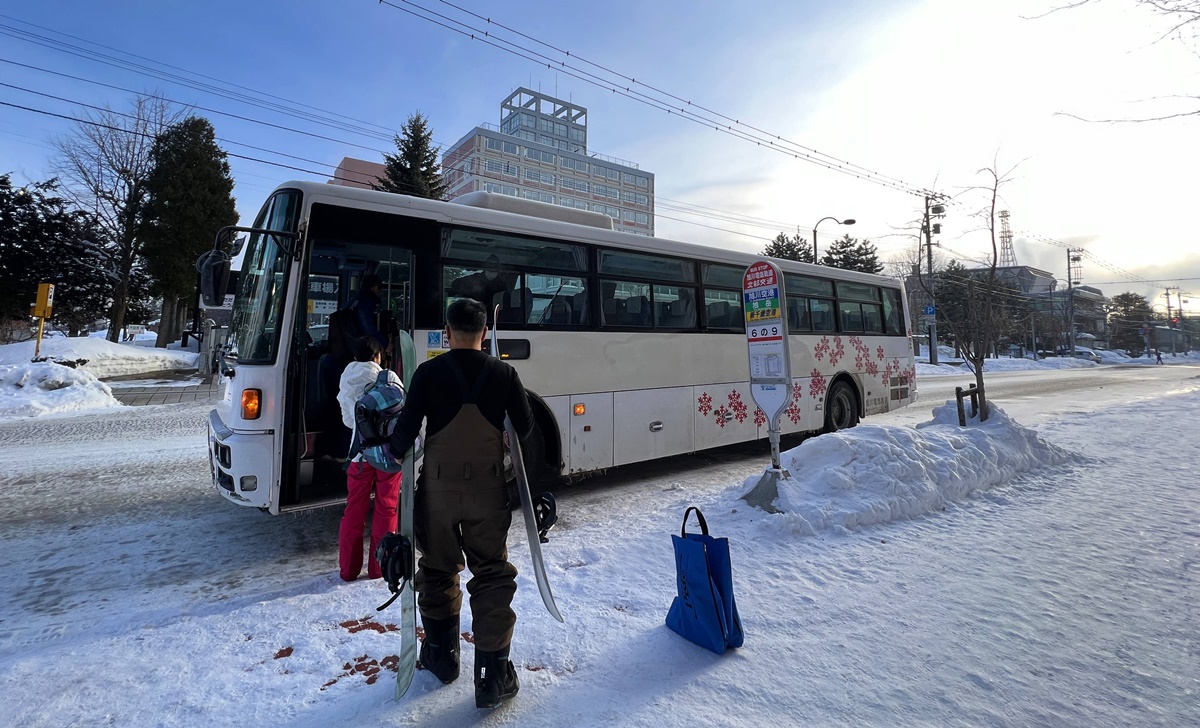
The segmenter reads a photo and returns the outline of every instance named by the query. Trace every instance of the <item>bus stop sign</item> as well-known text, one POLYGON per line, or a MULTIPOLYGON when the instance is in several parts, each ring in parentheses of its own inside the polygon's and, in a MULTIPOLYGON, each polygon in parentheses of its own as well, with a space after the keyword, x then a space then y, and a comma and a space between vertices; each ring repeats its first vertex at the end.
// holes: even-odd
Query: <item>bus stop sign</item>
POLYGON ((757 405, 768 416, 769 432, 778 433, 780 417, 790 401, 791 383, 787 322, 782 303, 786 301, 782 274, 777 266, 767 261, 757 261, 746 270, 743 283, 743 300, 748 352, 751 395, 757 405))

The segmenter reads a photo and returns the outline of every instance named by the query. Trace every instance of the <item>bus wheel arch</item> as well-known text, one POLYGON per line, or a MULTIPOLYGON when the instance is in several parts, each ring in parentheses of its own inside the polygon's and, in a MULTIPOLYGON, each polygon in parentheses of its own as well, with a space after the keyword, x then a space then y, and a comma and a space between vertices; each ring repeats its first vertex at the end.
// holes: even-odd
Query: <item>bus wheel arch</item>
POLYGON ((561 473, 562 453, 562 444, 558 436, 559 428, 552 412, 543 399, 535 393, 527 391, 528 396, 535 423, 534 431, 530 438, 530 451, 526 460, 530 470, 531 486, 540 481, 547 482, 556 480, 561 473))
POLYGON ((824 423, 823 432, 828 433, 850 428, 858 425, 863 413, 863 397, 855 380, 846 373, 840 373, 831 380, 825 397, 824 410, 824 423))

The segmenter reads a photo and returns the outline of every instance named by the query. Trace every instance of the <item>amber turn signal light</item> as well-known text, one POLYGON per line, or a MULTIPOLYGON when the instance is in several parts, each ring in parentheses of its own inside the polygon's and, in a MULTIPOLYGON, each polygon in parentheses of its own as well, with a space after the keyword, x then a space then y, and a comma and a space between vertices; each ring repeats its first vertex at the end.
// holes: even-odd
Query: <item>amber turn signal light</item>
POLYGON ((247 420, 253 420, 258 419, 261 413, 261 389, 243 389, 241 397, 241 409, 242 419, 247 420))
POLYGON ((574 405, 574 415, 579 416, 585 414, 586 410, 585 404, 579 403, 574 405))

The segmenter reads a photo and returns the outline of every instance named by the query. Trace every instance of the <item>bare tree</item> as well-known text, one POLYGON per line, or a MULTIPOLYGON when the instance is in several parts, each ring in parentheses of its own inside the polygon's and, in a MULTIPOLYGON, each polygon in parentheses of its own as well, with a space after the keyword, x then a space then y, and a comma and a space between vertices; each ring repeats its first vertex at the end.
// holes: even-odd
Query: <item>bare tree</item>
POLYGON ((77 205, 93 213, 111 241, 108 252, 117 275, 109 315, 108 340, 117 341, 124 325, 131 292, 131 280, 140 258, 139 222, 147 193, 146 182, 152 170, 151 151, 155 138, 163 129, 179 120, 183 112, 159 95, 140 95, 131 101, 129 112, 120 112, 107 107, 100 111, 87 111, 78 119, 73 133, 55 140, 59 153, 54 170, 64 183, 65 192, 77 205))
POLYGON ((977 213, 989 235, 991 253, 988 268, 968 274, 961 274, 937 286, 936 305, 947 314, 942 320, 950 329, 967 365, 975 375, 980 407, 980 421, 986 421, 989 416, 989 407, 985 392, 984 367, 988 355, 993 352, 1000 335, 1012 325, 1007 303, 1011 293, 1006 281, 998 279, 996 272, 999 256, 996 228, 996 214, 1000 196, 1000 189, 1013 170, 1002 173, 998 171, 998 165, 995 161, 992 166, 979 171, 987 180, 986 184, 967 190, 985 193, 985 203, 977 213), (945 300, 953 295, 957 300, 954 305, 943 305, 945 300))
MULTIPOLYGON (((908 301, 910 331, 920 331, 924 305, 932 303, 922 284, 910 285, 913 280, 919 281, 928 274, 927 267, 927 258, 923 252, 924 244, 919 241, 919 233, 915 236, 918 240, 913 246, 895 254, 886 261, 885 274, 901 279, 906 283, 906 293, 908 301)), ((936 274, 946 267, 947 259, 940 249, 933 252, 933 269, 936 274)), ((916 223, 919 229, 920 222, 916 223)))
MULTIPOLYGON (((1192 53, 1200 55, 1200 0, 1122 0, 1145 9, 1155 16, 1165 20, 1165 29, 1157 40, 1174 39, 1188 48, 1192 53)), ((1097 123, 1131 123, 1157 121, 1200 115, 1200 108, 1141 118, 1107 119, 1090 119, 1071 113, 1059 112, 1059 115, 1097 123)), ((1097 5, 1101 0, 1071 0, 1033 17, 1040 18, 1060 11, 1075 9, 1087 5, 1097 5)), ((1185 99, 1200 107, 1200 94, 1178 94, 1166 98, 1185 99)))

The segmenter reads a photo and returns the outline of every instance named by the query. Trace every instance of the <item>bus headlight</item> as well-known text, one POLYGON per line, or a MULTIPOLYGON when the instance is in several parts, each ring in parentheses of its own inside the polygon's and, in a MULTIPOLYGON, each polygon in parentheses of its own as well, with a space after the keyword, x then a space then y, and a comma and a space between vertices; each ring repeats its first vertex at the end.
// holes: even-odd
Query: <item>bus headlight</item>
POLYGON ((241 399, 241 415, 244 420, 254 420, 259 418, 261 411, 261 389, 243 389, 241 399))

